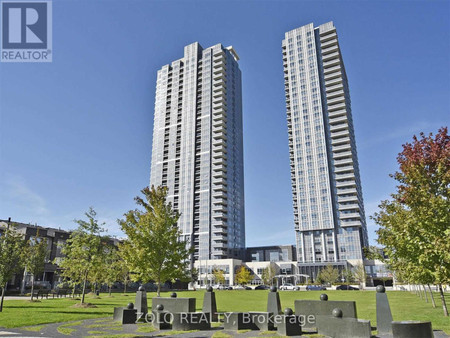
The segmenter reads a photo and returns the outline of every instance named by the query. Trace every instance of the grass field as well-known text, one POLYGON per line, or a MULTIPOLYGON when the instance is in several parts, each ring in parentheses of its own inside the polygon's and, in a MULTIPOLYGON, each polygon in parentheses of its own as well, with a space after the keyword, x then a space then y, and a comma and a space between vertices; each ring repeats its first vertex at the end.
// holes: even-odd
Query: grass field
MULTIPOLYGON (((4 309, 0 316, 0 327, 9 328, 28 326, 34 326, 44 324, 105 317, 112 317, 114 306, 125 306, 130 302, 134 302, 134 294, 125 295, 115 294, 110 298, 107 294, 101 295, 99 299, 88 296, 86 301, 95 304, 97 308, 73 308, 78 301, 68 298, 44 300, 32 303, 27 300, 5 300, 4 309)), ((450 335, 450 319, 443 316, 442 306, 438 294, 434 296, 438 307, 434 308, 413 293, 398 291, 387 292, 394 320, 422 320, 431 321, 434 329, 440 329, 450 335)), ((216 291, 216 297, 219 312, 232 311, 265 311, 267 302, 267 291, 241 290, 216 291)), ((358 318, 370 320, 372 325, 376 325, 375 291, 326 291, 330 300, 356 300, 358 318)), ((294 299, 318 299, 322 291, 281 291, 280 295, 282 308, 289 307, 294 308, 294 299)), ((201 310, 204 291, 185 291, 178 293, 178 297, 197 297, 197 310, 201 310)), ((447 304, 450 304, 450 294, 446 294, 447 304)), ((162 297, 168 297, 171 293, 163 293, 162 297)), ((155 296, 155 293, 148 293, 149 298, 155 296)))

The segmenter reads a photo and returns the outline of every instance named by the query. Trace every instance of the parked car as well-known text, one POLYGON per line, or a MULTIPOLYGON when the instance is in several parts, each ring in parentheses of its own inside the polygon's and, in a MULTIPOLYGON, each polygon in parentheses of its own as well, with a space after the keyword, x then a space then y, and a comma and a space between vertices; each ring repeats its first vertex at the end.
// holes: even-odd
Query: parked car
POLYGON ((326 287, 325 287, 321 285, 307 285, 306 289, 307 291, 311 291, 326 290, 326 287))
POLYGON ((252 290, 252 288, 248 286, 246 286, 238 285, 233 288, 236 290, 252 290))
POLYGON ((234 289, 230 286, 225 285, 221 284, 219 284, 212 287, 219 290, 231 290, 234 289))
POLYGON ((338 285, 340 286, 336 287, 336 290, 359 290, 359 288, 353 287, 349 285, 338 285))
POLYGON ((286 283, 282 285, 278 288, 281 290, 297 290, 301 289, 299 287, 294 285, 291 283, 286 283))
POLYGON ((259 285, 255 287, 255 290, 266 290, 270 289, 270 287, 266 285, 259 285))

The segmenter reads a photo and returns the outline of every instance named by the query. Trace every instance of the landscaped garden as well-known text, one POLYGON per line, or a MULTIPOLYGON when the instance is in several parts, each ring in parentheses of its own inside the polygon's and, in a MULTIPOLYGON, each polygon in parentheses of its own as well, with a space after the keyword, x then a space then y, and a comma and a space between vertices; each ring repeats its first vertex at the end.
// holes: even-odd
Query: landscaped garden
MULTIPOLYGON (((5 300, 4 308, 0 316, 0 327, 7 328, 14 328, 28 326, 34 326, 38 331, 40 325, 45 324, 108 317, 112 319, 113 310, 114 306, 125 306, 130 302, 134 302, 134 292, 126 295, 114 294, 111 298, 106 294, 101 294, 99 298, 88 294, 86 301, 95 305, 95 308, 78 308, 73 306, 80 302, 70 298, 44 299, 39 302, 32 302, 28 300, 5 300)), ((394 320, 412 320, 431 321, 433 328, 450 334, 450 323, 447 317, 443 317, 438 294, 434 294, 437 304, 436 309, 413 293, 402 291, 392 291, 387 293, 389 300, 394 320)), ((241 291, 236 290, 230 291, 216 291, 217 306, 219 312, 239 311, 266 311, 268 291, 251 290, 241 291)), ((358 318, 371 320, 372 326, 376 326, 376 304, 374 291, 325 291, 329 296, 329 300, 356 300, 358 318)), ((320 294, 324 291, 286 291, 280 293, 282 308, 290 307, 294 309, 294 299, 319 299, 320 294)), ((178 292, 178 297, 195 297, 197 301, 197 310, 201 310, 203 300, 204 290, 200 291, 188 291, 178 292)), ((171 293, 162 293, 161 297, 169 297, 171 293)), ((148 293, 148 298, 155 296, 155 293, 148 293)), ((450 301, 450 295, 446 294, 447 301, 450 301)), ((149 307, 152 302, 149 298, 149 307)), ((62 331, 68 328, 62 327, 62 331)))

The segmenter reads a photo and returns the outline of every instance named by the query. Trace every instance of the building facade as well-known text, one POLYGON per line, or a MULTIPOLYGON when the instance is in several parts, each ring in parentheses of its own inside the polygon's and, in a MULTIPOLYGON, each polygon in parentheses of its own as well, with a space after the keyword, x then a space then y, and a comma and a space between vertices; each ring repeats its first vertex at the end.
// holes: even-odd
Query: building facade
POLYGON ((195 262, 194 265, 198 272, 198 280, 194 283, 193 288, 200 288, 205 287, 208 285, 215 285, 219 284, 215 279, 214 274, 214 270, 222 270, 224 274, 224 286, 234 286, 238 285, 235 279, 238 269, 243 266, 250 271, 252 278, 248 285, 256 286, 266 284, 263 279, 264 270, 270 267, 274 274, 272 282, 268 284, 280 286, 286 283, 291 283, 295 284, 307 282, 308 276, 299 274, 296 261, 254 261, 246 262, 241 259, 231 259, 210 260, 204 261, 200 260, 195 262))
POLYGON ((168 187, 168 200, 181 214, 178 224, 184 238, 194 248, 193 261, 211 259, 242 258, 245 254, 245 230, 243 156, 241 74, 238 64, 239 57, 232 47, 225 48, 220 44, 203 49, 199 43, 192 43, 184 48, 184 56, 159 70, 157 76, 150 185, 168 187))
POLYGON ((253 247, 246 248, 246 262, 269 262, 292 261, 296 261, 296 250, 295 246, 291 245, 275 245, 271 246, 253 247))
MULTIPOLYGON (((11 222, 11 219, 5 220, 0 220, 0 238, 8 228, 14 229, 18 233, 22 235, 25 241, 38 237, 45 239, 47 242, 47 254, 43 268, 43 272, 35 277, 35 288, 53 289, 64 280, 59 265, 63 257, 62 249, 72 232, 60 229, 46 227, 18 222, 11 222)), ((8 282, 8 289, 11 291, 20 291, 24 293, 26 289, 31 289, 32 275, 23 268, 20 272, 15 274, 12 279, 8 282)), ((117 246, 120 241, 115 238, 109 238, 107 244, 117 246)))
POLYGON ((339 268, 345 268, 347 260, 363 260, 362 246, 368 246, 368 240, 354 131, 348 83, 336 30, 332 22, 315 27, 311 24, 287 32, 282 43, 289 145, 297 255, 300 271, 314 277, 323 266, 331 263, 339 268))
MULTIPOLYGON (((39 232, 39 236, 47 240, 48 247, 47 249, 48 253, 45 262, 42 275, 36 276, 36 281, 35 283, 37 287, 45 287, 50 288, 56 285, 61 279, 59 275, 59 269, 57 263, 63 256, 61 252, 61 249, 63 245, 70 236, 70 232, 64 230, 51 228, 42 227, 35 225, 14 222, 13 224, 10 220, 0 220, 0 237, 9 226, 13 226, 16 231, 22 234, 25 240, 35 237, 39 232)), ((31 277, 26 271, 22 271, 14 276, 12 280, 8 284, 8 289, 18 290, 30 287, 31 277)))

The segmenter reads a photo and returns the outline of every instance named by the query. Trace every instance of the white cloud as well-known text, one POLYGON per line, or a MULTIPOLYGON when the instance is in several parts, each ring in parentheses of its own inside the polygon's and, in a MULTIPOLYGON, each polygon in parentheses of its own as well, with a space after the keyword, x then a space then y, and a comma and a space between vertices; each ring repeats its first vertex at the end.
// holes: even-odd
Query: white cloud
POLYGON ((443 125, 436 122, 423 121, 419 121, 413 124, 400 127, 393 130, 389 130, 388 127, 384 129, 379 129, 381 132, 386 131, 372 138, 367 139, 363 139, 358 142, 361 148, 368 148, 390 141, 398 139, 403 139, 402 144, 408 141, 411 142, 412 140, 412 136, 414 135, 418 136, 421 131, 427 134, 431 131, 436 134, 437 130, 443 125))
POLYGON ((48 215, 49 211, 47 207, 45 199, 37 193, 32 190, 27 184, 23 178, 18 176, 12 176, 7 179, 6 183, 7 189, 9 194, 8 195, 11 200, 16 206, 18 208, 22 209, 24 212, 36 217, 48 215))

